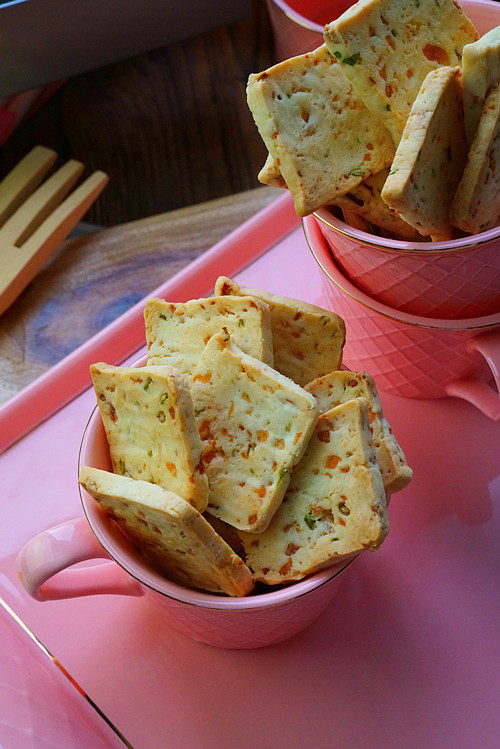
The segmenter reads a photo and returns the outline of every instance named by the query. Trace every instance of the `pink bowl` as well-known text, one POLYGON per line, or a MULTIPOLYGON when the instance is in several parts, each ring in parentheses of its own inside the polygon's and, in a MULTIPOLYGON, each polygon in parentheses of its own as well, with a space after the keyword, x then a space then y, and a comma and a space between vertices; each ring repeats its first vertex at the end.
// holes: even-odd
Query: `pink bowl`
MULTIPOLYGON (((397 310, 417 315, 453 319, 484 316, 500 312, 500 227, 472 236, 445 242, 430 243, 401 241, 384 238, 355 229, 334 217, 326 207, 314 214, 336 261, 344 276, 359 289, 374 299, 397 310)), ((463 0, 462 5, 470 17, 481 35, 500 24, 500 4, 486 0, 463 0)))
POLYGON ((478 235, 445 242, 425 243, 394 240, 375 236, 354 228, 332 215, 327 208, 323 208, 313 214, 327 242, 333 257, 346 278, 362 291, 374 299, 399 311, 417 315, 449 319, 472 318, 500 312, 500 226, 478 235))
POLYGON ((346 324, 346 342, 343 357, 351 369, 370 371, 381 390, 411 398, 438 398, 450 395, 462 398, 472 403, 492 419, 500 419, 500 396, 488 383, 494 379, 500 389, 500 314, 470 319, 452 320, 421 317, 398 311, 371 298, 354 286, 343 274, 332 258, 329 247, 314 218, 310 216, 303 220, 304 231, 310 248, 323 273, 324 292, 330 308, 342 316, 346 324))
POLYGON ((348 0, 291 0, 287 3, 282 0, 265 0, 272 25, 274 35, 276 58, 280 61, 309 51, 323 44, 323 29, 325 24, 339 16, 353 3, 348 0))
MULTIPOLYGON (((64 523, 32 538, 19 553, 16 564, 22 584, 30 595, 40 601, 104 593, 147 596, 157 602, 169 624, 192 639, 218 647, 244 649, 261 647, 282 641, 306 628, 321 614, 337 593, 344 571, 354 562, 353 557, 295 584, 242 598, 232 598, 189 590, 167 580, 149 568, 140 555, 131 547, 110 518, 90 496, 80 488, 81 499, 86 517, 64 523), (68 569, 72 564, 91 559, 115 560, 82 568, 68 569)), ((84 465, 110 470, 109 449, 98 408, 91 415, 84 433, 79 456, 79 468, 84 465)))

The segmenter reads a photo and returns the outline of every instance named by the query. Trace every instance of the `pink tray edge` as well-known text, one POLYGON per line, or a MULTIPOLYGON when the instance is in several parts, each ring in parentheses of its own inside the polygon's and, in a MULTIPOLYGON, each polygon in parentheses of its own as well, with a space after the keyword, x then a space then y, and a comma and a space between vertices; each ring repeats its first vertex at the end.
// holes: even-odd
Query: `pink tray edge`
POLYGON ((153 295, 159 297, 182 295, 183 284, 189 276, 191 296, 202 296, 210 291, 223 266, 226 273, 235 274, 248 264, 257 259, 300 223, 287 192, 241 225, 166 282, 155 289, 126 312, 42 375, 0 407, 0 454, 22 437, 60 409, 88 387, 90 380, 88 371, 91 363, 104 358, 110 363, 120 363, 144 345, 143 311, 145 300, 153 295), (122 333, 116 337, 117 329, 122 333))

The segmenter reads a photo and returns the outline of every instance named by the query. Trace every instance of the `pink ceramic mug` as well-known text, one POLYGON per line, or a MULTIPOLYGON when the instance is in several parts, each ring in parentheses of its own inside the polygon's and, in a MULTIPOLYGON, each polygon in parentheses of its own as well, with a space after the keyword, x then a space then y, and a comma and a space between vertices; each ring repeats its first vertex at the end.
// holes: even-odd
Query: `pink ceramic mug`
POLYGON ((325 295, 329 307, 342 316, 346 324, 346 343, 343 357, 351 369, 367 371, 374 376, 378 387, 382 390, 411 398, 436 398, 448 396, 460 397, 470 402, 494 420, 500 419, 500 399, 498 390, 494 390, 488 383, 494 379, 500 390, 500 314, 473 319, 451 320, 421 317, 400 312, 369 297, 348 281, 332 259, 329 247, 314 218, 310 216, 303 220, 304 231, 310 248, 322 271, 325 295))
POLYGON ((353 4, 352 0, 290 0, 286 2, 282 0, 265 0, 273 29, 277 61, 280 61, 307 52, 320 46, 324 43, 323 34, 324 25, 338 17, 349 7, 353 4))
POLYGON ((315 218, 329 246, 332 255, 345 277, 359 289, 374 299, 399 311, 417 315, 450 319, 474 318, 500 312, 500 226, 481 234, 444 242, 425 243, 394 240, 376 236, 350 226, 331 214, 326 207, 315 212, 315 218))
MULTIPOLYGON (((500 312, 500 227, 479 234, 445 242, 428 243, 401 241, 379 237, 351 227, 333 216, 327 207, 314 213, 337 263, 346 278, 372 298, 395 309, 415 315, 453 319, 482 317, 500 312)), ((500 3, 485 0, 464 0, 461 4, 481 35, 500 24, 500 3)))
MULTIPOLYGON (((16 562, 20 579, 27 592, 35 599, 41 601, 100 594, 117 594, 150 597, 162 607, 165 617, 173 627, 195 640, 218 647, 243 649, 261 647, 282 641, 306 628, 322 613, 338 591, 344 572, 354 560, 349 559, 294 584, 243 598, 232 598, 189 590, 169 581, 151 569, 125 539, 111 519, 85 491, 79 488, 85 516, 63 523, 32 538, 19 553, 16 562), (79 561, 103 559, 104 563, 73 569, 68 569, 79 561)), ((79 468, 84 465, 110 470, 109 450, 99 411, 96 407, 91 416, 84 433, 79 456, 79 468)))

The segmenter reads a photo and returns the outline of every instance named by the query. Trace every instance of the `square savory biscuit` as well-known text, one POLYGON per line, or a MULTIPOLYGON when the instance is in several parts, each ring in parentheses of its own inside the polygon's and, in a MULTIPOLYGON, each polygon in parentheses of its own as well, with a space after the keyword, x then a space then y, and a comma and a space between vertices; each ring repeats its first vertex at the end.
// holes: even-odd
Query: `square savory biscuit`
POLYGON ((462 67, 462 80, 464 91, 464 112, 466 133, 469 146, 471 146, 476 133, 485 99, 490 88, 500 80, 500 26, 497 26, 474 43, 466 45, 463 50, 462 67))
POLYGON ((296 211, 299 216, 305 216, 352 188, 368 176, 390 164, 394 153, 394 146, 389 132, 365 107, 342 72, 339 66, 324 45, 312 52, 291 58, 249 78, 247 90, 247 100, 260 133, 293 198, 296 211))
POLYGON ((235 596, 244 596, 252 590, 253 584, 251 573, 244 563, 218 535, 200 513, 182 498, 171 492, 147 482, 113 474, 99 469, 83 466, 78 481, 84 488, 116 522, 124 534, 152 568, 174 582, 182 586, 235 596))
POLYGON ((173 303, 154 298, 147 300, 144 313, 149 364, 166 364, 176 367, 185 375, 193 375, 200 356, 210 337, 226 326, 236 342, 246 353, 273 366, 271 322, 269 308, 261 301, 245 297, 222 300, 219 296, 212 298, 191 300, 185 303, 173 303))
POLYGON ((111 366, 103 363, 93 364, 90 369, 99 408, 109 444, 113 472, 154 483, 177 494, 201 511, 206 508, 208 497, 208 484, 201 461, 201 443, 196 424, 191 394, 179 372, 164 366, 148 366, 140 368, 111 366))
POLYGON ((401 239, 412 241, 420 237, 418 231, 408 224, 392 209, 385 203, 381 196, 382 190, 389 173, 389 169, 384 169, 369 178, 352 190, 344 195, 337 198, 335 204, 343 209, 356 214, 375 226, 401 239))
POLYGON ((293 472, 289 488, 282 503, 265 532, 260 534, 240 532, 246 553, 246 560, 254 575, 254 579, 269 584, 279 584, 301 579, 306 576, 363 550, 379 548, 389 529, 385 492, 380 472, 374 457, 368 418, 369 408, 367 399, 360 398, 340 405, 321 416, 303 458, 293 472))
POLYGON ((498 224, 500 216, 500 81, 491 88, 486 99, 475 137, 468 155, 466 166, 451 207, 451 223, 466 232, 474 234, 493 228, 498 224))
POLYGON ((459 65, 463 46, 479 38, 474 27, 455 0, 359 0, 334 21, 325 27, 324 37, 329 50, 339 61, 342 71, 349 80, 364 103, 377 117, 381 118, 398 144, 411 108, 426 75, 432 70, 442 65, 451 66, 459 65))
MULTIPOLYGON (((372 225, 382 229, 400 239, 409 240, 415 240, 420 236, 416 229, 407 224, 403 219, 382 200, 381 192, 390 171, 386 168, 368 178, 345 194, 336 197, 333 204, 341 208, 343 213, 345 222, 351 226, 366 232, 373 233, 372 225)), ((267 159, 258 176, 259 181, 265 184, 287 189, 286 183, 282 177, 278 167, 269 154, 267 159)))
POLYGON ((274 368, 298 384, 303 385, 316 378, 340 367, 345 339, 345 329, 344 320, 334 313, 307 303, 273 294, 260 290, 241 286, 229 278, 222 276, 216 280, 215 293, 222 296, 245 294, 265 302, 270 309, 273 344, 274 368))
POLYGON ((414 227, 424 236, 430 235, 434 241, 453 237, 449 214, 452 201, 464 169, 467 156, 467 146, 463 118, 462 91, 458 68, 442 67, 428 74, 412 107, 388 177, 382 191, 382 198, 392 209, 396 210, 407 223, 414 227))
MULTIPOLYGON (((368 178, 345 194, 335 198, 334 204, 341 208, 344 215, 345 222, 355 228, 368 232, 373 233, 371 224, 398 238, 406 240, 414 240, 419 237, 419 233, 402 219, 382 200, 381 192, 390 171, 386 168, 368 178)), ((264 184, 287 189, 286 184, 281 175, 278 167, 269 154, 266 162, 257 178, 264 184)))
POLYGON ((393 434, 389 424, 383 414, 380 399, 373 378, 368 374, 361 372, 335 371, 306 385, 305 389, 315 397, 320 412, 324 413, 341 404, 360 397, 367 399, 369 406, 369 421, 375 455, 382 477, 386 494, 392 494, 405 488, 411 481, 413 474, 400 447, 393 434))
POLYGON ((225 330, 210 339, 201 357, 193 383, 193 399, 203 446, 202 459, 209 482, 208 511, 236 528, 260 532, 266 528, 281 501, 289 482, 290 469, 300 460, 316 422, 318 414, 314 397, 288 379, 266 365, 242 352, 231 340, 225 330))
POLYGON ((266 161, 258 175, 258 180, 263 184, 286 189, 287 187, 286 183, 282 176, 278 166, 270 154, 268 154, 266 161))

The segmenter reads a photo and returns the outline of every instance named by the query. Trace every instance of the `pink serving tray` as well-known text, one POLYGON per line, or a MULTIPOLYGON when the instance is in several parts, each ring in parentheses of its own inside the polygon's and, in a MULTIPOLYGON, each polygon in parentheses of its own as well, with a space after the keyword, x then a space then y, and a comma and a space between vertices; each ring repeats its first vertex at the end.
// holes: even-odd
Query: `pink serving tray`
POLYGON ((44 647, 0 597, 0 745, 6 749, 38 749, 45 746, 54 749, 79 749, 84 746, 96 749, 131 746, 110 723, 64 668, 44 647))
MULTIPOLYGON (((498 515, 492 510, 500 495, 498 426, 467 403, 452 399, 433 401, 406 400, 382 394, 384 409, 415 473, 415 481, 390 504, 391 533, 379 552, 364 554, 350 570, 334 602, 312 627, 283 644, 254 651, 225 651, 194 643, 167 626, 159 609, 146 599, 107 596, 41 603, 29 599, 16 579, 13 562, 17 551, 30 536, 53 524, 81 514, 76 483, 77 458, 81 435, 95 400, 90 389, 74 397, 88 383, 87 364, 94 359, 118 361, 137 359, 143 336, 140 304, 0 410, 0 434, 6 443, 33 429, 0 457, 2 484, 0 538, 0 594, 62 663, 133 745, 146 749, 163 747, 333 747, 497 747, 500 732, 498 648, 498 515), (68 403, 35 429, 37 422, 64 402, 68 403)), ((318 304, 323 302, 322 279, 286 196, 246 224, 156 292, 177 301, 209 293, 218 274, 236 275, 237 280, 318 304)))

